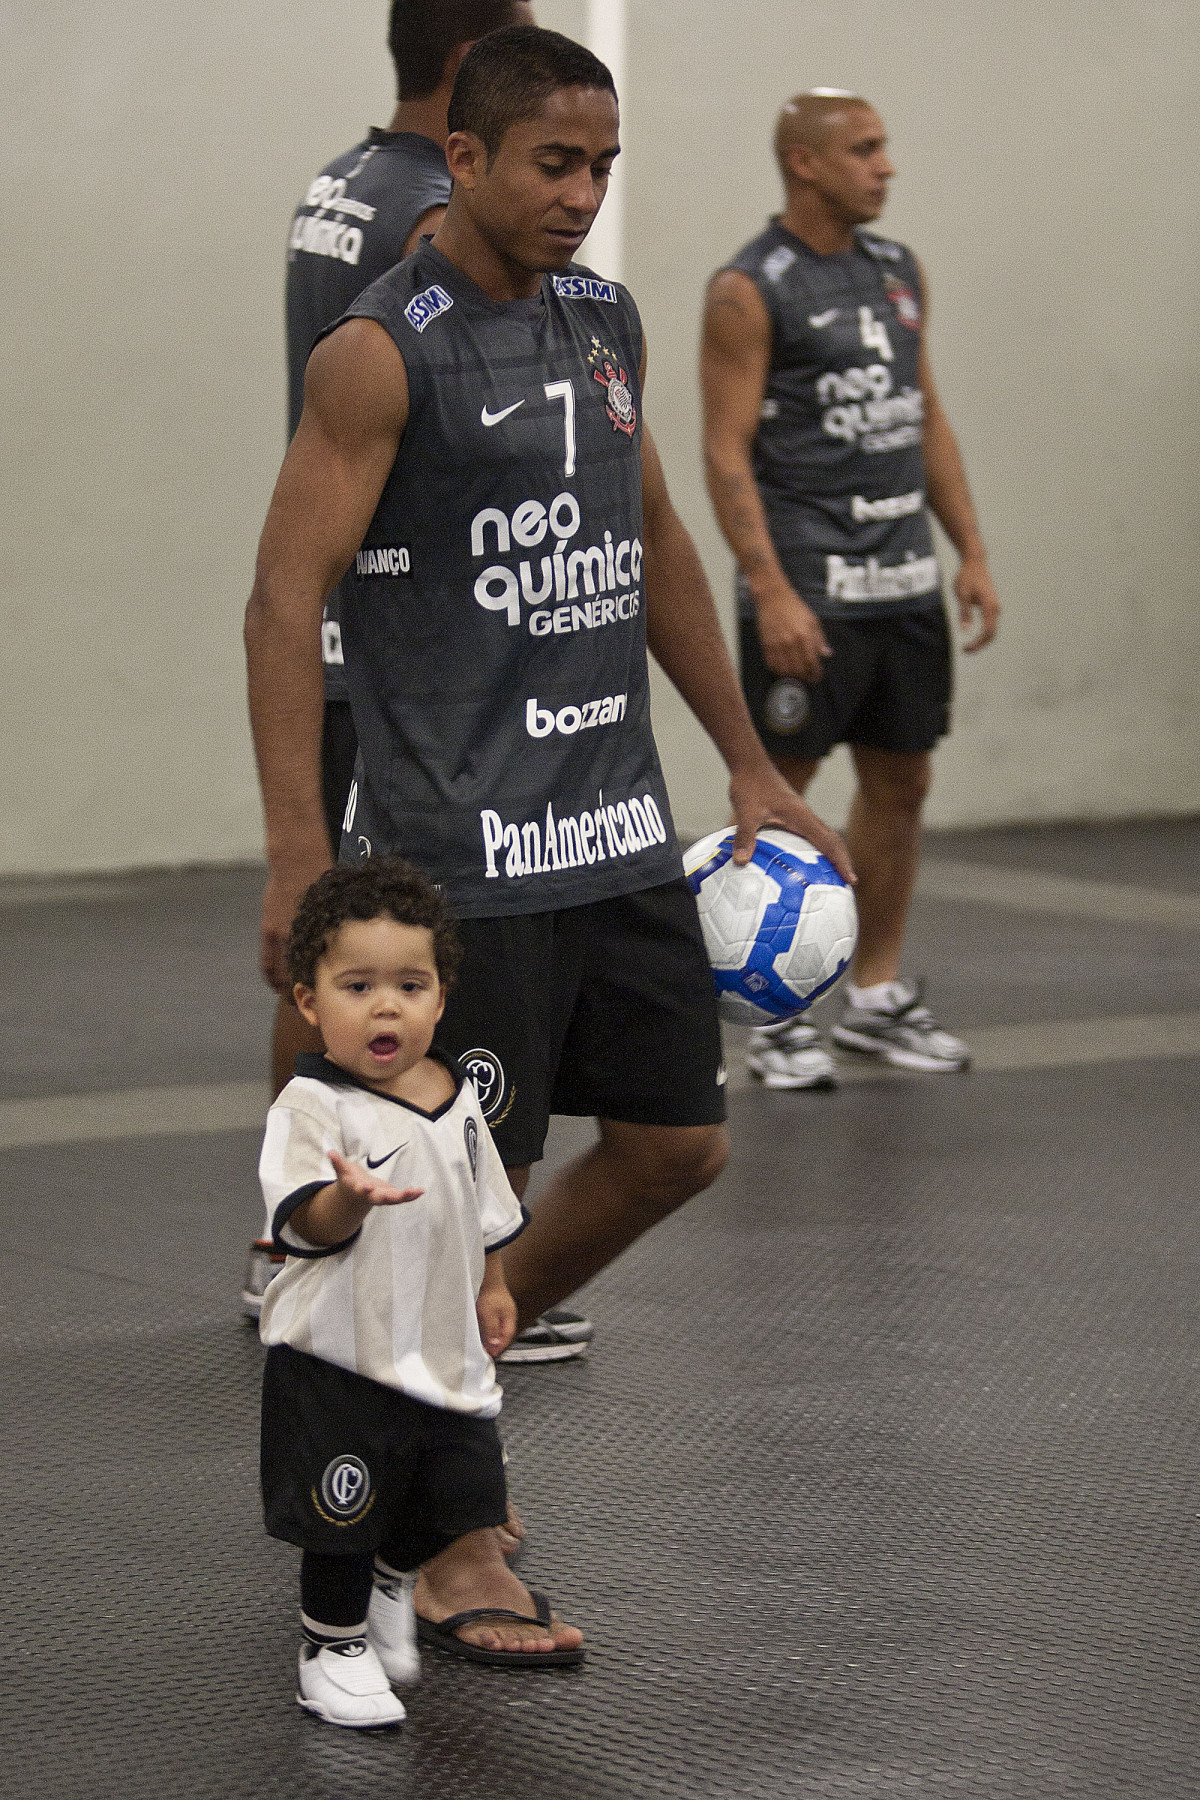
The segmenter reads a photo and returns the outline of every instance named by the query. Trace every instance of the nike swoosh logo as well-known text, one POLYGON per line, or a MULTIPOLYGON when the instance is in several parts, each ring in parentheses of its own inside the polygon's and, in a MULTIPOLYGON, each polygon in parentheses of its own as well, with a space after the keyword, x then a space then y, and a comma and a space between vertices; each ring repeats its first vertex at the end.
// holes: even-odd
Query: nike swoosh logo
POLYGON ((485 405, 481 412, 481 422, 485 428, 491 428, 499 423, 526 403, 523 399, 495 413, 491 413, 485 405))
POLYGON ((370 1170, 375 1170, 380 1168, 390 1161, 402 1150, 406 1148, 407 1144, 401 1144, 392 1151, 378 1159, 366 1158, 366 1167, 370 1170))
POLYGON ((839 309, 835 307, 819 314, 809 315, 809 323, 813 328, 820 329, 828 325, 837 317, 839 309))

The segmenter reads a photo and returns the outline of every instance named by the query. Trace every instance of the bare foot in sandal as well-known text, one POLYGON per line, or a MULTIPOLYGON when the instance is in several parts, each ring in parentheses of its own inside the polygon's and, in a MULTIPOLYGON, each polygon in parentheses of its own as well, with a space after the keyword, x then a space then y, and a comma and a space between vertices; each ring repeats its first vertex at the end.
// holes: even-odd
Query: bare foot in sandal
POLYGON ((501 1551, 506 1558, 514 1557, 523 1547, 527 1534, 527 1530, 510 1499, 508 1503, 508 1517, 505 1524, 495 1528, 501 1551))
POLYGON ((582 1646, 583 1632, 552 1617, 546 1625, 535 1622, 535 1602, 529 1591, 505 1563, 496 1528, 484 1528, 462 1537, 421 1568, 414 1592, 414 1605, 419 1620, 435 1625, 464 1612, 493 1608, 522 1615, 521 1620, 485 1619, 463 1623, 453 1635, 464 1643, 485 1651, 519 1653, 575 1652, 582 1646))

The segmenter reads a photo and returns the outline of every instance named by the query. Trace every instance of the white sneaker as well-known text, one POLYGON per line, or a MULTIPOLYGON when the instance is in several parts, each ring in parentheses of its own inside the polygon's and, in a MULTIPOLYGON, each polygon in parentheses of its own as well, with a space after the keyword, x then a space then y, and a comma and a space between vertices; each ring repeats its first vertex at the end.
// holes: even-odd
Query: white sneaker
POLYGON ((875 1056, 894 1066, 926 1072, 958 1072, 970 1067, 971 1051, 965 1043, 940 1027, 924 1001, 922 982, 895 981, 892 985, 893 1004, 885 1010, 855 1007, 848 1002, 831 1036, 838 1048, 875 1056))
POLYGON ((497 1362, 507 1364, 525 1364, 555 1362, 584 1356, 594 1335, 594 1326, 588 1318, 563 1308, 551 1308, 515 1336, 508 1348, 496 1358, 497 1362))
POLYGON ((413 1603, 414 1577, 384 1576, 376 1572, 367 1621, 367 1637, 389 1681, 393 1683, 408 1684, 418 1680, 420 1668, 413 1603))
POLYGON ((249 1248, 241 1298, 245 1318, 257 1320, 261 1314, 263 1296, 269 1284, 285 1265, 285 1256, 276 1250, 270 1239, 254 1240, 249 1248))
POLYGON ((392 1692, 380 1659, 364 1637, 318 1646, 306 1640, 299 1651, 297 1704, 329 1723, 351 1728, 366 1729, 397 1725, 406 1717, 405 1707, 392 1692))
POLYGON ((823 1046, 816 1028, 797 1019, 788 1019, 773 1025, 753 1028, 750 1032, 746 1058, 747 1069, 769 1089, 833 1089, 837 1086, 834 1062, 823 1046))

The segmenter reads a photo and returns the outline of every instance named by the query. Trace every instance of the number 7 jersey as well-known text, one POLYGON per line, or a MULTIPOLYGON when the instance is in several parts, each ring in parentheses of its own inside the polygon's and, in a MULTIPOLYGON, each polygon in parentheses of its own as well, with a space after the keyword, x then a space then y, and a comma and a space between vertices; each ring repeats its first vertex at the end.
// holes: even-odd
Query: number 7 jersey
POLYGON ((681 865, 650 721, 642 534, 640 318, 627 291, 580 268, 546 276, 535 298, 497 304, 427 241, 420 250, 371 286, 343 316, 371 318, 388 332, 405 360, 410 398, 409 422, 371 525, 343 586, 342 643, 360 750, 342 838, 343 862, 393 852, 409 857, 439 881, 460 918, 548 911, 640 890, 678 877, 681 865))

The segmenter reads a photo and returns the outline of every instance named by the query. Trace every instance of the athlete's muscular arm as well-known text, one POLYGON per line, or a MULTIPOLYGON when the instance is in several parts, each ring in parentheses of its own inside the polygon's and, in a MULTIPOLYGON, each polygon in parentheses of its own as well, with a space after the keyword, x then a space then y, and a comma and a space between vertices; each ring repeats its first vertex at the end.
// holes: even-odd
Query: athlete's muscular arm
POLYGON ((707 294, 701 349, 701 383, 704 408, 704 450, 707 485, 717 519, 752 593, 765 660, 775 672, 812 681, 820 679, 822 659, 831 654, 818 618, 792 588, 775 552, 753 471, 752 448, 759 421, 771 360, 771 326, 767 309, 751 278, 740 272, 726 270, 714 277, 707 294))
POLYGON ((954 585, 962 629, 968 631, 977 615, 976 634, 962 646, 970 654, 990 643, 996 635, 1001 607, 990 572, 957 438, 938 397, 925 335, 928 312, 928 289, 925 273, 921 268, 923 326, 917 376, 924 400, 923 452, 926 472, 926 490, 931 507, 961 559, 954 585))
POLYGON ((716 745, 730 771, 730 795, 737 827, 734 862, 745 863, 752 854, 757 831, 773 823, 807 838, 828 857, 849 881, 854 879, 848 853, 838 834, 824 824, 784 779, 765 752, 751 719, 725 643, 710 588, 694 543, 672 505, 653 440, 643 426, 644 571, 648 643, 653 655, 716 745))
POLYGON ((386 332, 372 321, 354 319, 316 346, 307 368, 304 412, 283 464, 260 541, 256 577, 245 620, 251 718, 264 804, 269 877, 263 903, 261 959, 265 979, 280 992, 289 991, 284 955, 289 926, 300 895, 332 860, 324 821, 320 763, 323 699, 319 628, 324 603, 360 545, 390 471, 407 420, 408 390, 403 360, 386 332))

